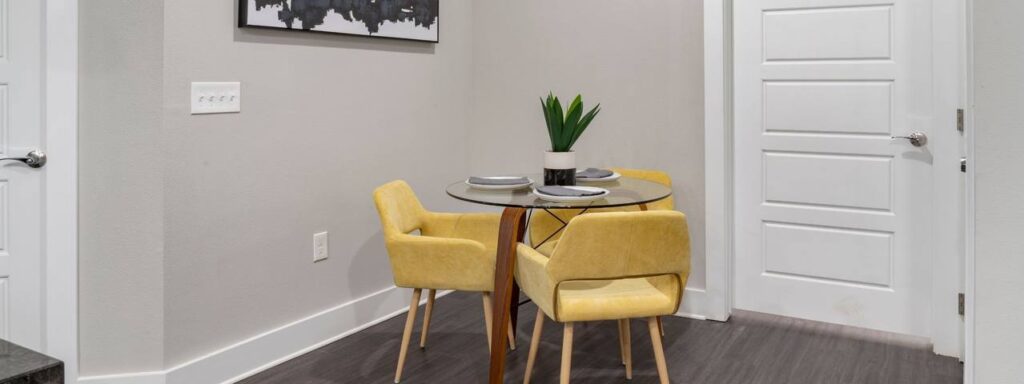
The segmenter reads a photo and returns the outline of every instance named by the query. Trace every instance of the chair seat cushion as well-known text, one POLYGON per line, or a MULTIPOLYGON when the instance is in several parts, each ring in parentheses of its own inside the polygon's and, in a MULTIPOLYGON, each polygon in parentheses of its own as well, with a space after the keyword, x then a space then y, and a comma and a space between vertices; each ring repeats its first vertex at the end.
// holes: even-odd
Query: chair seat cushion
POLYGON ((652 277, 606 280, 566 281, 559 285, 557 295, 557 308, 558 320, 564 322, 609 320, 670 315, 676 311, 679 286, 675 276, 658 276, 652 277))

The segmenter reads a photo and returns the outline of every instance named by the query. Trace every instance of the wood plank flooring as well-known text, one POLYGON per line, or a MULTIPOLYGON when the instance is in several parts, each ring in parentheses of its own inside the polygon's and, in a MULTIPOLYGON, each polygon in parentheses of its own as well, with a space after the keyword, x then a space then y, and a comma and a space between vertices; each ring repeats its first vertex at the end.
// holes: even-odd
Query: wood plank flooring
MULTIPOLYGON (((671 317, 665 319, 665 350, 672 383, 754 384, 845 383, 854 384, 962 384, 962 366, 957 360, 932 354, 927 343, 913 338, 835 325, 747 312, 736 312, 728 324, 671 317)), ((488 372, 487 344, 479 294, 453 293, 436 301, 426 350, 411 345, 403 375, 403 383, 484 383, 488 372)), ((242 381, 246 384, 392 383, 405 314, 289 361, 242 381)), ((579 325, 575 329, 572 377, 574 383, 626 383, 618 347, 617 328, 615 322, 593 322, 579 325)), ((531 383, 556 383, 559 378, 562 334, 560 326, 548 319, 545 326, 531 383)), ((657 383, 657 374, 646 322, 634 319, 631 323, 634 376, 632 384, 657 383)), ((520 307, 517 350, 510 352, 506 375, 506 383, 521 383, 536 309, 531 303, 520 307)), ((415 329, 419 330, 424 311, 420 310, 415 329)))

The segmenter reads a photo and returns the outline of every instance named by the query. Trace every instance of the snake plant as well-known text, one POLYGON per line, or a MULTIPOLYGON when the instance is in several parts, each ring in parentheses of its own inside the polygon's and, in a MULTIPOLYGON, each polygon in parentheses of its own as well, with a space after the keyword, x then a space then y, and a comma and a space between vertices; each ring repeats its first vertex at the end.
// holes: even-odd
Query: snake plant
POLYGON ((570 103, 564 113, 559 99, 550 92, 546 99, 542 98, 541 103, 551 143, 551 152, 569 152, 582 134, 600 111, 600 103, 584 115, 581 95, 577 95, 575 99, 570 103))

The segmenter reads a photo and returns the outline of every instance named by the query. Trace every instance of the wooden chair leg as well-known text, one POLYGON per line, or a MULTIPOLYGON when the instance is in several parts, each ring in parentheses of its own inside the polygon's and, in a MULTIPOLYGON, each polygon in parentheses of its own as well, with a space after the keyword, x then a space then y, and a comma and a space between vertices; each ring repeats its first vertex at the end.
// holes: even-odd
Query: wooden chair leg
POLYGON ((657 317, 651 317, 648 322, 650 335, 652 340, 652 346, 654 353, 661 384, 669 384, 668 374, 666 361, 663 348, 661 335, 657 323, 657 317))
POLYGON ((573 335, 573 322, 566 322, 564 326, 562 353, 560 384, 568 384, 570 378, 573 335))
POLYGON ((529 384, 536 357, 537 351, 541 337, 545 315, 543 311, 538 308, 529 350, 527 362, 523 384, 529 384))
POLYGON ((492 303, 491 294, 488 292, 482 292, 483 302, 483 306, 488 346, 488 351, 492 351, 492 336, 491 332, 492 328, 492 303))
POLYGON ((662 317, 657 317, 657 323, 660 335, 664 337, 665 335, 664 327, 663 324, 662 317))
POLYGON ((626 365, 625 346, 625 340, 624 335, 623 320, 618 320, 617 324, 619 336, 620 356, 622 365, 626 365))
POLYGON ((622 353, 624 357, 624 363, 626 370, 626 374, 627 380, 632 380, 632 372, 631 340, 630 319, 624 319, 619 321, 623 330, 621 345, 623 345, 622 353))
POLYGON ((414 289, 412 298, 403 334, 395 377, 395 383, 400 383, 402 372, 405 361, 417 311, 421 295, 421 289, 414 289))
POLYGON ((513 327, 513 326, 512 322, 510 317, 508 324, 508 332, 507 332, 509 344, 509 348, 514 351, 515 349, 516 351, 516 338, 515 334, 516 330, 513 327))
POLYGON ((428 295, 428 299, 425 310, 421 333, 420 348, 425 348, 431 317, 436 296, 436 290, 430 288, 428 295))

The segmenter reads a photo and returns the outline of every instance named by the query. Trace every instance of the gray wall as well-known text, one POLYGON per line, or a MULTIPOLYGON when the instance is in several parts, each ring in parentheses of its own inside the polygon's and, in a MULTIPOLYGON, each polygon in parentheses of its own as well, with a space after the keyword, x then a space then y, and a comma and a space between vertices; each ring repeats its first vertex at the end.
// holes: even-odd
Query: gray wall
POLYGON ((471 31, 469 3, 449 2, 442 10, 444 43, 437 45, 387 40, 235 29, 235 1, 96 0, 81 8, 81 251, 82 375, 94 375, 157 370, 173 366, 289 322, 391 286, 392 280, 371 198, 372 188, 394 178, 408 179, 430 209, 465 209, 444 195, 438 183, 463 177, 468 171, 467 111, 470 99, 471 31), (189 81, 242 81, 243 114, 190 116, 188 103, 189 81), (312 234, 330 231, 330 260, 312 264, 312 234))
POLYGON ((975 115, 976 227, 976 296, 976 356, 976 384, 987 384, 1019 382, 1024 375, 1024 335, 1020 328, 1024 313, 1021 294, 1024 290, 1024 252, 1024 236, 1024 202, 1021 197, 1024 186, 1024 152, 1020 149, 1024 138, 1024 114, 1020 105, 1024 102, 1024 35, 1021 31, 1020 20, 1024 18, 1024 2, 1003 0, 999 1, 975 1, 975 115))
POLYGON ((165 311, 166 363, 172 366, 281 325, 393 285, 372 196, 373 188, 395 178, 407 179, 430 209, 447 209, 457 204, 443 194, 442 183, 466 176, 469 160, 465 111, 470 93, 471 16, 469 2, 446 2, 441 14, 443 43, 437 45, 412 42, 237 29, 233 23, 236 1, 178 0, 165 2, 164 146, 165 154, 165 311), (189 81, 234 80, 243 82, 243 114, 191 117, 188 103, 189 81), (312 264, 312 235, 321 231, 330 231, 330 260, 312 264))
MULTIPOLYGON (((703 179, 701 1, 451 1, 442 6, 442 43, 432 44, 259 30, 238 30, 234 25, 236 1, 178 0, 92 0, 82 8, 82 89, 81 260, 82 374, 95 375, 166 369, 279 326, 391 286, 392 280, 371 198, 372 188, 394 178, 408 179, 429 208, 440 210, 482 209, 444 197, 441 184, 473 173, 539 171, 546 140, 536 98, 550 90, 566 95, 582 92, 589 103, 604 102, 604 113, 578 146, 580 164, 666 169, 675 178, 679 207, 689 214, 694 238, 695 270, 703 269, 703 179), (188 99, 190 81, 242 81, 242 114, 190 116, 188 99), (311 234, 330 231, 330 260, 312 264, 311 234)), ((692 284, 703 285, 703 276, 696 275, 692 284)))
POLYGON ((163 49, 163 0, 91 0, 80 8, 80 160, 79 248, 80 260, 80 365, 82 374, 156 370, 163 367, 163 194, 161 130, 163 49))
POLYGON ((602 103, 602 112, 577 144, 577 166, 610 166, 663 169, 673 177, 677 207, 688 215, 693 243, 693 272, 689 286, 704 287, 704 184, 702 0, 617 1, 613 0, 524 0, 520 1, 483 1, 474 3, 473 20, 487 20, 486 26, 474 28, 474 91, 471 126, 473 169, 475 173, 541 171, 543 151, 550 147, 537 98, 551 90, 565 100, 582 92, 586 106, 602 103))

